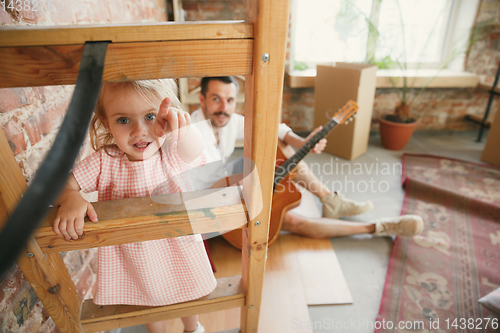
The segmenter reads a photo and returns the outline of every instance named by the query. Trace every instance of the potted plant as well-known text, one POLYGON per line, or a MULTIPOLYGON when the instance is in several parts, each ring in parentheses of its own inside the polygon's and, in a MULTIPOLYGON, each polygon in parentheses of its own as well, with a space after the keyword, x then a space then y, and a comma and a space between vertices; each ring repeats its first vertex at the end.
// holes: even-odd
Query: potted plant
POLYGON ((401 63, 396 61, 392 61, 389 57, 385 57, 382 62, 372 61, 381 69, 392 69, 396 66, 401 68, 402 76, 398 77, 390 76, 389 80, 396 91, 399 99, 394 109, 393 113, 379 116, 378 118, 381 140, 383 147, 392 150, 402 150, 410 140, 417 125, 417 119, 411 116, 410 110, 412 103, 419 94, 424 91, 425 87, 430 83, 430 79, 417 93, 414 93, 408 82, 408 77, 403 74, 407 73, 406 62, 401 63))

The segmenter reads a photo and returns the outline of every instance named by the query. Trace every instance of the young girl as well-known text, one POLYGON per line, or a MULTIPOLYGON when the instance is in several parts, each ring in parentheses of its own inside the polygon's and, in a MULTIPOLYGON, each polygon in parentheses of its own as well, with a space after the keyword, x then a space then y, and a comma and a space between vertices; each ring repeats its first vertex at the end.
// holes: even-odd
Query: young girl
MULTIPOLYGON (((149 80, 132 82, 108 83, 103 85, 90 130, 91 141, 96 152, 85 159, 72 170, 66 187, 56 203, 60 206, 53 228, 56 233, 69 239, 77 239, 83 232, 85 215, 93 222, 98 222, 98 217, 91 204, 80 195, 79 191, 89 192, 98 191, 98 201, 135 197, 144 197, 161 188, 163 194, 189 190, 191 185, 180 176, 183 171, 203 163, 203 140, 197 129, 190 125, 190 116, 185 112, 168 106, 172 100, 174 105, 180 105, 176 95, 176 84, 171 80, 149 80)), ((217 285, 200 235, 180 237, 98 248, 98 261, 97 286, 94 302, 99 305, 124 304, 158 306, 193 300, 209 294, 217 285)), ((201 333, 205 331, 196 316, 182 318, 186 332, 201 333)), ((166 321, 147 324, 149 332, 166 332, 166 321)))

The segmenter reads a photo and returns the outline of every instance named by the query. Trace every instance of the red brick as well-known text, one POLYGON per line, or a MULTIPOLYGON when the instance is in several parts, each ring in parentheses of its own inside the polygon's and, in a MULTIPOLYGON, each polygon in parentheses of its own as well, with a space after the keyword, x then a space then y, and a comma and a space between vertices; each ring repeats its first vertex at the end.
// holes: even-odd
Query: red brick
POLYGON ((283 101, 287 101, 291 100, 291 93, 287 92, 284 92, 283 95, 283 101))
POLYGON ((14 19, 13 21, 12 16, 1 8, 0 11, 0 22, 5 24, 9 24, 14 22, 14 19))
POLYGON ((155 5, 152 18, 154 18, 155 21, 160 22, 167 21, 167 14, 164 2, 162 1, 155 5))
POLYGON ((26 130, 31 144, 34 145, 40 141, 41 140, 40 125, 38 117, 34 116, 31 116, 25 123, 24 121, 24 126, 26 130))
POLYGON ((69 105, 69 100, 62 100, 55 105, 49 108, 43 116, 41 124, 42 126, 42 134, 45 135, 49 133, 54 129, 60 125, 63 119, 69 105))
POLYGON ((105 7, 103 1, 98 4, 99 5, 93 6, 92 5, 91 14, 92 12, 91 17, 92 22, 103 23, 109 22, 108 12, 107 12, 105 7))
POLYGON ((26 143, 24 138, 24 134, 21 129, 17 124, 15 118, 13 118, 2 127, 9 143, 11 149, 16 156, 18 154, 27 149, 26 148, 26 143))
POLYGON ((55 128, 61 124, 62 120, 67 108, 68 104, 67 100, 63 100, 58 103, 54 105, 50 106, 44 105, 35 112, 28 120, 24 122, 24 125, 31 143, 33 145, 39 142, 43 136, 51 132, 55 128))
POLYGON ((29 104, 32 102, 26 88, 5 88, 0 90, 0 112, 3 113, 17 109, 21 107, 29 104))
POLYGON ((96 253, 91 260, 90 259, 89 265, 93 272, 96 273, 98 272, 98 257, 96 253))
POLYGON ((130 5, 129 6, 128 11, 130 12, 132 17, 132 21, 140 21, 141 19, 142 18, 147 19, 147 18, 144 6, 143 7, 142 3, 134 3, 130 5))
MULTIPOLYGON (((39 22, 38 17, 41 16, 43 17, 43 13, 41 12, 39 7, 33 7, 33 1, 23 1, 15 2, 14 0, 7 0, 6 5, 5 12, 11 17, 12 21, 16 22, 33 23, 39 22), (9 8, 9 2, 14 1, 13 10, 9 8)), ((4 8, 2 8, 1 11, 4 12, 4 8)), ((9 21, 4 23, 10 23, 9 21)))
POLYGON ((81 6, 76 6, 74 10, 74 15, 76 24, 87 23, 91 22, 91 16, 94 20, 94 22, 96 21, 94 17, 93 18, 93 13, 91 13, 89 7, 84 5, 79 5, 81 6))
POLYGON ((38 100, 45 101, 46 97, 45 96, 46 89, 43 87, 33 87, 33 94, 35 99, 38 100))
POLYGON ((198 11, 198 4, 194 2, 190 1, 183 1, 183 5, 182 6, 185 11, 189 12, 193 12, 198 11))
POLYGON ((50 318, 50 315, 45 307, 43 307, 42 310, 42 322, 44 322, 50 318))
POLYGON ((81 251, 68 251, 70 252, 66 252, 66 256, 64 257, 64 261, 67 267, 71 277, 77 274, 82 268, 84 263, 82 253, 81 251))
POLYGON ((160 8, 156 8, 154 9, 148 6, 145 6, 143 10, 145 18, 152 20, 156 20, 155 16, 155 12, 165 12, 165 10, 160 8))
POLYGON ((200 7, 201 7, 200 10, 204 12, 220 12, 224 7, 222 4, 214 1, 210 2, 202 3, 200 7))
POLYGON ((32 10, 33 7, 29 6, 30 7, 26 6, 26 8, 25 7, 23 1, 23 9, 19 14, 20 18, 21 21, 25 23, 32 23, 30 24, 36 23, 40 21, 40 19, 44 20, 45 18, 43 14, 39 10, 37 11, 32 10), (23 10, 27 8, 29 10, 23 10))
POLYGON ((38 301, 38 298, 28 283, 29 282, 25 282, 21 288, 14 302, 13 310, 15 317, 16 315, 18 325, 22 326, 24 322, 29 316, 32 310, 38 301))
POLYGON ((4 278, 0 284, 0 301, 4 301, 8 303, 10 299, 14 297, 16 293, 12 293, 12 291, 18 288, 24 281, 24 277, 20 269, 15 264, 6 274, 4 278))
POLYGON ((92 270, 88 266, 79 277, 79 281, 76 285, 77 291, 82 299, 93 286, 93 280, 94 282, 92 270))
POLYGON ((111 22, 122 22, 124 21, 123 16, 123 11, 122 6, 124 5, 120 3, 106 2, 105 6, 110 16, 109 18, 111 22))
POLYGON ((73 11, 72 10, 76 7, 84 6, 83 4, 79 4, 75 1, 65 0, 54 0, 50 2, 52 4, 49 8, 49 1, 46 2, 46 7, 44 10, 50 11, 50 15, 52 20, 55 24, 74 24, 75 22, 73 15, 73 11))

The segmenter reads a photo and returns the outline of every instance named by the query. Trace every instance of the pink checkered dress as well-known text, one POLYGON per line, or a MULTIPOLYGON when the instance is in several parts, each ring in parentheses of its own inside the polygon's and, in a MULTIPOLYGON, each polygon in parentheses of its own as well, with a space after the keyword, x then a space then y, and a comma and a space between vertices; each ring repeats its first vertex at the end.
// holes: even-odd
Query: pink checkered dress
MULTIPOLYGON (((97 290, 93 303, 100 305, 123 304, 151 306, 159 306, 188 301, 207 295, 215 288, 216 282, 200 235, 189 236, 103 247, 98 250, 97 290)), ((109 155, 102 149, 86 158, 74 168, 73 173, 83 192, 98 191, 98 201, 111 200, 124 198, 149 196, 153 192, 157 194, 160 187, 163 194, 190 190, 190 184, 182 176, 182 172, 194 166, 204 164, 204 155, 189 165, 181 160, 177 153, 177 142, 171 142, 168 146, 164 144, 161 157, 159 152, 147 160, 133 162, 116 147, 107 148, 109 155)))

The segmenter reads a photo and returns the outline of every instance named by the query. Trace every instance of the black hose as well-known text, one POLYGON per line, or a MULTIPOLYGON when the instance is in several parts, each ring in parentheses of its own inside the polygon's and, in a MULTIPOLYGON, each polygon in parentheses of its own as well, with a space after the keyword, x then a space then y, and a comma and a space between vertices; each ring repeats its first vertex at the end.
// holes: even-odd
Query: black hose
POLYGON ((82 146, 90 121, 92 113, 96 105, 100 90, 106 52, 109 42, 89 42, 85 44, 78 75, 74 92, 66 115, 50 151, 38 171, 34 180, 0 233, 0 282, 6 272, 12 265, 36 227, 45 216, 49 207, 56 199, 66 183, 68 175, 82 146))

